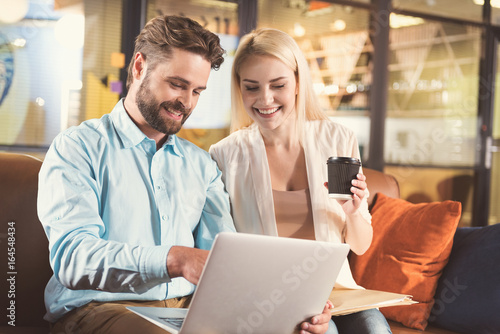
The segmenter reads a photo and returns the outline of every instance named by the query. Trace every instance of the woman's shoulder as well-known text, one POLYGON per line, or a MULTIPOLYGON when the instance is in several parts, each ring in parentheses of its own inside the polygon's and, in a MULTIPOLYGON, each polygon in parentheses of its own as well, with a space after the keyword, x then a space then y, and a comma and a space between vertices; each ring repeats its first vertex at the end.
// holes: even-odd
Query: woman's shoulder
POLYGON ((249 136, 253 133, 251 127, 247 127, 236 131, 232 133, 218 142, 211 146, 214 148, 224 148, 238 146, 245 145, 248 141, 249 136))
POLYGON ((338 136, 349 137, 354 135, 353 131, 345 126, 330 119, 324 120, 316 120, 308 121, 306 124, 308 131, 316 134, 317 136, 322 134, 330 136, 333 135, 338 136))
POLYGON ((249 146, 251 146, 253 141, 252 139, 255 135, 255 127, 251 125, 251 126, 238 130, 232 133, 211 146, 209 151, 213 157, 216 156, 222 156, 235 158, 235 156, 245 155, 247 151, 249 146))

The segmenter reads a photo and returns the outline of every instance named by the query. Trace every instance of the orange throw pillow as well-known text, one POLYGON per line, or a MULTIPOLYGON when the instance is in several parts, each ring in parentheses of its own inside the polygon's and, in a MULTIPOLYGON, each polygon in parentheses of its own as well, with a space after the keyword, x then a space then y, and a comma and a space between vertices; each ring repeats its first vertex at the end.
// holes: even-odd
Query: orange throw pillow
POLYGON ((448 260, 451 250, 454 236, 461 214, 461 203, 453 201, 413 204, 402 199, 388 197, 379 192, 371 210, 374 235, 372 243, 367 252, 360 256, 351 253, 350 262, 353 275, 357 283, 365 288, 412 295, 419 303, 407 306, 387 307, 380 309, 386 318, 399 322, 408 327, 425 330, 430 312, 434 303, 434 296, 439 278, 448 260))

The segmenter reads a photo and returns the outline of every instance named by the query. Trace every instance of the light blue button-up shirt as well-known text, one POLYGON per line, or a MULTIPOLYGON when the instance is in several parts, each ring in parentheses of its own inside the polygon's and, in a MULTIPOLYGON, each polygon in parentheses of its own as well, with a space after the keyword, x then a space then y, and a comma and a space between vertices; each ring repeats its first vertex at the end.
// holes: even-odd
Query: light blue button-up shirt
POLYGON ((210 249, 216 234, 222 231, 234 231, 227 194, 224 189, 220 172, 208 153, 189 142, 172 135, 157 152, 155 140, 147 138, 131 120, 120 101, 111 113, 69 129, 57 136, 47 153, 39 175, 38 214, 49 240, 50 260, 54 273, 46 288, 45 301, 47 309, 46 320, 53 322, 69 311, 92 301, 139 300, 159 300, 188 295, 194 291, 194 286, 183 278, 169 278, 166 266, 167 253, 173 245, 210 249))

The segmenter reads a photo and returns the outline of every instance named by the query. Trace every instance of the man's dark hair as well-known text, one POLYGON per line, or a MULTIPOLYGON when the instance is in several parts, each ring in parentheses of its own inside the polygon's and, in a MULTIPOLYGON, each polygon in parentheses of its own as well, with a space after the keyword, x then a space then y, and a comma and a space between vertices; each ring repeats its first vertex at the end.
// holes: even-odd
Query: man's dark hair
POLYGON ((186 17, 165 15, 156 17, 148 22, 137 37, 135 41, 135 46, 134 53, 128 68, 127 89, 133 81, 133 66, 137 52, 142 54, 148 65, 148 70, 154 69, 158 63, 169 59, 173 48, 176 48, 191 52, 199 55, 211 63, 211 68, 215 70, 219 69, 224 60, 223 56, 225 52, 221 46, 219 37, 215 34, 202 27, 199 23, 186 17))

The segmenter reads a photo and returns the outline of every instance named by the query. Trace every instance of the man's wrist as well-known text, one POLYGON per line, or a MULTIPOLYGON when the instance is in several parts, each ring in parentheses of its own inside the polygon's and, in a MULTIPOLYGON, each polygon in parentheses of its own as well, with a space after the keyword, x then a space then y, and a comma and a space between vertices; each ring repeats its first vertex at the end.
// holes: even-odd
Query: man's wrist
POLYGON ((182 275, 184 261, 180 260, 180 258, 183 253, 182 246, 172 246, 169 251, 167 255, 166 265, 167 269, 167 274, 168 274, 170 278, 181 277, 182 275))

